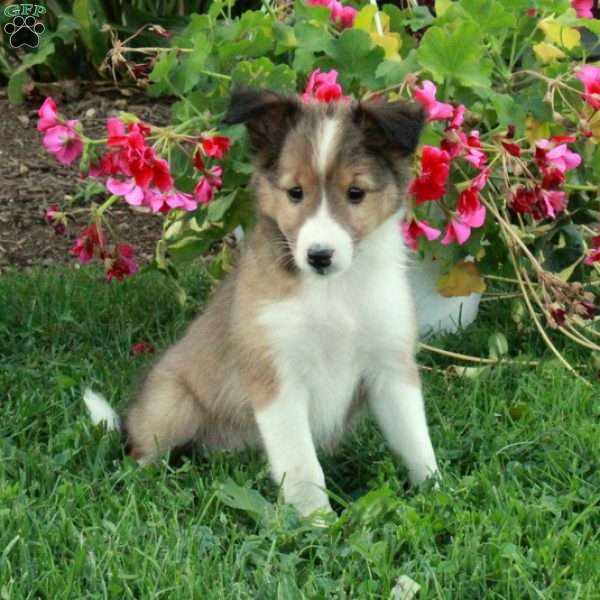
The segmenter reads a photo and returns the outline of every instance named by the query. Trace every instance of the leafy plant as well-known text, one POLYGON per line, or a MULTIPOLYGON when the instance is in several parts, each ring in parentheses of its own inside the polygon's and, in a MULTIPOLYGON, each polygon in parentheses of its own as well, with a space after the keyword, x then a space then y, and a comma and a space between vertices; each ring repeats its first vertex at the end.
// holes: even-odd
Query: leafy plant
MULTIPOLYGON (((291 12, 288 5, 267 1, 261 9, 232 16, 225 1, 213 2, 205 14, 192 14, 188 24, 165 45, 135 46, 135 35, 119 42, 116 33, 106 63, 117 73, 126 73, 147 86, 149 95, 175 95, 170 129, 145 129, 145 142, 169 161, 175 189, 194 198, 198 208, 166 210, 164 233, 157 247, 155 266, 174 275, 179 263, 203 253, 235 228, 251 226, 252 216, 247 185, 250 173, 249 154, 241 127, 220 128, 219 136, 232 139, 232 147, 217 166, 206 167, 204 142, 215 137, 232 87, 264 87, 292 94, 305 87, 320 100, 335 101, 344 92, 360 99, 383 95, 391 99, 411 98, 426 106, 431 124, 425 135, 409 197, 411 204, 404 229, 408 244, 446 266, 439 291, 452 296, 485 289, 483 275, 515 285, 542 337, 564 365, 570 368, 546 332, 546 324, 587 348, 598 352, 593 274, 600 264, 598 228, 599 111, 600 69, 584 65, 597 48, 598 21, 579 18, 567 0, 547 0, 533 9, 529 0, 437 1, 433 12, 424 6, 402 9, 387 3, 380 12, 370 4, 352 18, 352 27, 339 16, 340 3, 298 0, 291 12), (199 195, 200 171, 204 180, 204 195, 199 195), (206 197, 207 186, 216 193, 206 197), (216 175, 219 185, 209 184, 216 175)), ((210 270, 216 278, 229 268, 232 257, 226 243, 213 255, 210 270)), ((98 156, 100 141, 82 140, 85 147, 81 164, 85 172, 98 156)), ((120 198, 114 195, 92 214, 100 229, 110 206, 120 198)), ((123 115, 130 128, 141 127, 133 116, 123 115)))

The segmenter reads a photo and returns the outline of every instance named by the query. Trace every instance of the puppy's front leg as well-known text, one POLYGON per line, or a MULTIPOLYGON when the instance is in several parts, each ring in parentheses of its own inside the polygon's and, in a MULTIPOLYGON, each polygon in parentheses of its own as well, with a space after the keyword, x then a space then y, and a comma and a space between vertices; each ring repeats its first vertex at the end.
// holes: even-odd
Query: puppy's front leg
POLYGON ((324 491, 325 483, 323 471, 318 460, 310 429, 309 414, 309 393, 301 384, 283 386, 275 398, 267 405, 255 408, 255 415, 269 460, 273 478, 277 484, 283 482, 284 501, 295 506, 301 514, 307 515, 319 510, 331 510, 328 498, 324 491))
POLYGON ((438 468, 427 425, 423 399, 417 367, 414 363, 404 367, 400 370, 387 370, 379 372, 372 380, 369 387, 369 405, 379 426, 392 450, 402 458, 408 470, 411 483, 416 485, 438 473, 438 468))

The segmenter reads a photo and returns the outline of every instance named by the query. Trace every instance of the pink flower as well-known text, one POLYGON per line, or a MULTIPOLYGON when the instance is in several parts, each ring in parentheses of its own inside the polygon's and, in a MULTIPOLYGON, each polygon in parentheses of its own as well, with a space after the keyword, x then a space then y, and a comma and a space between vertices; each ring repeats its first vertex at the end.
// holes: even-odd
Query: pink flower
POLYGON ((98 249, 101 258, 106 258, 106 239, 102 233, 95 224, 92 224, 83 231, 77 239, 74 245, 71 249, 71 254, 76 255, 81 263, 88 263, 93 257, 96 249, 98 249))
POLYGON ((214 194, 214 190, 210 183, 209 179, 207 177, 203 176, 198 182, 194 190, 194 196, 197 201, 202 204, 208 203, 212 198, 214 194))
POLYGON ((357 13, 356 9, 352 7, 345 7, 337 0, 307 0, 307 4, 315 6, 322 6, 328 8, 330 12, 330 20, 340 23, 342 28, 347 28, 352 27, 354 19, 357 13))
POLYGON ((214 166, 208 171, 204 171, 204 175, 198 182, 194 190, 194 197, 197 202, 203 204, 210 202, 216 190, 220 189, 223 183, 222 178, 223 170, 221 166, 214 166))
POLYGON ((477 190, 472 188, 470 188, 460 193, 457 203, 457 212, 462 222, 473 228, 478 228, 482 226, 485 220, 486 214, 486 207, 480 202, 477 190))
POLYGON ((469 239, 471 232, 471 228, 459 220, 453 218, 447 225, 445 231, 445 235, 441 242, 442 245, 449 245, 452 243, 456 242, 460 245, 464 244, 469 239))
POLYGON ((543 139, 536 142, 536 146, 535 159, 541 169, 552 168, 556 169, 562 173, 577 168, 581 162, 581 157, 576 153, 569 150, 566 144, 560 144, 554 148, 550 140, 543 139))
POLYGON ((427 221, 421 221, 414 219, 409 223, 401 223, 400 227, 404 239, 407 246, 414 250, 417 250, 417 239, 421 236, 425 236, 427 240, 431 241, 437 239, 441 235, 441 231, 435 228, 431 227, 427 221))
POLYGON ((435 97, 437 90, 436 86, 430 80, 424 80, 422 88, 415 88, 413 92, 415 100, 425 107, 427 111, 429 121, 438 120, 444 120, 452 118, 454 113, 454 108, 449 104, 438 102, 435 97))
POLYGON ((205 154, 210 157, 214 157, 218 159, 222 159, 231 146, 231 139, 225 136, 213 136, 202 140, 201 144, 205 154))
POLYGON ((600 109, 600 68, 588 65, 586 65, 578 70, 576 76, 584 84, 584 92, 583 97, 586 102, 596 109, 600 109))
POLYGON ((471 189, 478 191, 481 191, 486 185, 489 179, 490 173, 489 168, 485 168, 471 181, 471 189))
POLYGON ((593 18, 593 0, 571 0, 571 5, 575 10, 578 17, 583 18, 593 18))
POLYGON ((339 21, 340 19, 342 29, 350 28, 353 26, 354 20, 358 12, 355 8, 348 6, 342 8, 341 12, 339 15, 339 21))
POLYGON ((479 201, 478 190, 471 188, 460 193, 457 203, 456 212, 447 225, 445 237, 440 241, 444 245, 448 245, 451 243, 456 242, 460 245, 464 244, 469 238, 471 234, 471 229, 480 227, 484 224, 486 215, 486 207, 479 201))
POLYGON ((43 144, 50 153, 54 154, 59 161, 63 164, 68 165, 75 161, 82 154, 83 146, 81 139, 75 128, 80 122, 76 120, 69 120, 64 125, 60 124, 45 130, 45 134, 43 140, 43 144))
POLYGON ((341 86, 337 82, 338 73, 335 69, 323 74, 319 69, 315 69, 310 76, 304 92, 301 99, 306 102, 315 99, 320 102, 349 101, 350 97, 343 95, 341 86))
POLYGON ((454 108, 454 110, 451 121, 449 125, 449 129, 457 129, 461 127, 464 122, 465 106, 461 104, 454 108))
POLYGON ((592 249, 590 253, 586 257, 584 260, 584 264, 591 266, 595 263, 600 261, 600 235, 593 237, 592 240, 592 249))
POLYGON ((43 132, 59 124, 56 104, 52 97, 46 97, 38 112, 39 119, 37 125, 37 131, 43 132))
POLYGON ((473 129, 466 137, 466 145, 463 147, 466 152, 463 158, 478 169, 482 169, 487 161, 487 155, 480 149, 481 145, 479 137, 479 132, 473 129))
POLYGON ((446 183, 448 178, 450 166, 450 157, 448 153, 433 146, 424 146, 422 151, 421 160, 421 174, 412 181, 409 188, 409 192, 415 195, 417 204, 441 198, 446 193, 446 183))
POLYGON ((44 215, 44 219, 48 224, 52 225, 57 235, 61 235, 65 234, 66 230, 67 222, 65 214, 59 210, 57 205, 53 205, 48 207, 44 215))
POLYGON ((136 184, 135 180, 131 179, 126 181, 120 181, 110 177, 106 182, 106 187, 111 193, 125 198, 126 202, 131 205, 138 206, 142 205, 144 201, 144 189, 136 184))
POLYGON ((557 214, 561 213, 565 209, 567 202, 567 196, 565 192, 559 191, 554 191, 542 190, 538 197, 538 201, 534 207, 533 216, 538 219, 545 218, 555 219, 557 214))
POLYGON ((116 246, 115 252, 115 256, 109 260, 108 268, 106 272, 106 278, 110 283, 113 279, 122 280, 126 277, 131 275, 138 271, 138 266, 134 256, 134 248, 128 244, 120 244, 116 246))
POLYGON ((198 200, 191 194, 186 193, 175 190, 170 191, 170 192, 162 194, 158 193, 152 193, 147 196, 149 205, 154 213, 168 213, 171 209, 180 208, 189 212, 194 210, 197 208, 198 200))

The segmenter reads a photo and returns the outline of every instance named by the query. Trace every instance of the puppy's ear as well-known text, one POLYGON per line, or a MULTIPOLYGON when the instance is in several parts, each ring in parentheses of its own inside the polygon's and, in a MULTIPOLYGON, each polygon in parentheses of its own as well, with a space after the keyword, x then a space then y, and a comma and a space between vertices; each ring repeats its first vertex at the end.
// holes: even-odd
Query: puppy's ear
POLYGON ((271 91, 267 91, 248 89, 240 89, 233 92, 224 122, 228 124, 245 123, 251 144, 261 161, 263 167, 268 167, 276 160, 287 134, 297 121, 300 115, 301 108, 299 102, 296 98, 271 91))
POLYGON ((407 102, 394 102, 375 101, 359 103, 354 110, 354 121, 363 131, 365 145, 370 149, 376 152, 395 151, 403 155, 412 154, 416 149, 425 121, 425 114, 423 109, 419 104, 407 102))

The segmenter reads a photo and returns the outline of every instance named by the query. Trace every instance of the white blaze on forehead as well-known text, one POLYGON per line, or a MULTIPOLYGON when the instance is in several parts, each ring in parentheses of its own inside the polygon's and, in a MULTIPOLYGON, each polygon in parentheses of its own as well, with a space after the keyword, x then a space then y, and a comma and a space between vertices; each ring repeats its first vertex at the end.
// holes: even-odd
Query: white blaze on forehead
POLYGON ((339 120, 332 118, 326 118, 320 125, 318 132, 318 137, 316 141, 316 145, 317 167, 320 174, 324 177, 326 173, 328 165, 330 164, 337 141, 340 124, 339 120))

